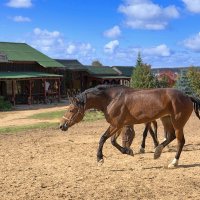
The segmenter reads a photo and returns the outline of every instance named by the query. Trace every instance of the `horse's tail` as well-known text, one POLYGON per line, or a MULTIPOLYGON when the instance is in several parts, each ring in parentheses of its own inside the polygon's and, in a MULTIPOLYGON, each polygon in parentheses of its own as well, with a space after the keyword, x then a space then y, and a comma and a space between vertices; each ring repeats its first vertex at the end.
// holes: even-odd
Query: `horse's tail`
POLYGON ((199 115, 200 105, 200 99, 199 99, 196 97, 192 97, 190 96, 191 101, 193 102, 194 110, 195 113, 198 118, 200 119, 200 113, 199 115))

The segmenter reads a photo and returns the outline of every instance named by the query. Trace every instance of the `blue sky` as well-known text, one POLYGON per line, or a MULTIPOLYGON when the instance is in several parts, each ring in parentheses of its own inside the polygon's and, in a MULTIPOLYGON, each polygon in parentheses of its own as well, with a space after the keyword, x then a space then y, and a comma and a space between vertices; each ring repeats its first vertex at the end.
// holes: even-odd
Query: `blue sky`
POLYGON ((166 1, 156 0, 0 0, 0 41, 11 42, 25 42, 49 56, 53 58, 72 59, 77 59, 84 64, 90 64, 95 60, 99 60, 102 64, 111 66, 118 65, 133 66, 135 64, 138 52, 140 51, 144 62, 152 65, 153 68, 160 67, 179 67, 195 65, 200 67, 200 0, 170 0, 166 1))

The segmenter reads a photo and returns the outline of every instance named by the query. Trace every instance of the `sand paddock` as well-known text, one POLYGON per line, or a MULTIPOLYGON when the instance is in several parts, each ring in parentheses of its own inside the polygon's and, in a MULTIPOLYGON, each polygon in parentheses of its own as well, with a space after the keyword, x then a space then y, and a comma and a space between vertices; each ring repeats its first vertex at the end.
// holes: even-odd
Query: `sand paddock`
MULTIPOLYGON (((174 157, 175 153, 176 141, 171 144, 169 149, 165 149, 159 160, 153 160, 153 143, 150 137, 147 138, 147 146, 145 154, 137 154, 142 137, 142 132, 145 125, 138 125, 135 127, 136 131, 136 137, 133 143, 132 147, 135 153, 134 157, 120 154, 107 140, 104 148, 105 162, 101 167, 96 164, 96 152, 100 136, 106 129, 108 125, 103 119, 96 122, 82 122, 69 129, 65 134, 61 131, 57 129, 50 129, 22 132, 15 134, 0 134, 0 200, 26 200, 45 199, 54 200, 60 199, 73 200, 108 200, 158 199, 169 200, 196 199, 200 199, 200 122, 197 117, 193 114, 190 119, 185 128, 186 144, 181 156, 179 169, 167 169, 166 167, 174 157)), ((159 121, 159 138, 161 141, 163 129, 159 121)))

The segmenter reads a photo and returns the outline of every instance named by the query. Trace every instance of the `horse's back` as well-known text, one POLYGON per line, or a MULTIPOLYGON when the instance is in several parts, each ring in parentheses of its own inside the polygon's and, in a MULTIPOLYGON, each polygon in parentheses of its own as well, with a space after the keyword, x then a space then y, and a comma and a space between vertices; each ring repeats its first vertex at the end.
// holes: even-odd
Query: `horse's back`
POLYGON ((127 89, 125 93, 125 103, 127 107, 127 112, 129 111, 130 115, 131 115, 136 119, 136 123, 142 123, 146 121, 151 121, 167 115, 177 115, 178 113, 182 113, 186 115, 190 115, 192 111, 193 108, 192 103, 190 99, 187 95, 180 91, 175 89, 169 88, 159 88, 157 89, 140 90, 138 91, 127 89))

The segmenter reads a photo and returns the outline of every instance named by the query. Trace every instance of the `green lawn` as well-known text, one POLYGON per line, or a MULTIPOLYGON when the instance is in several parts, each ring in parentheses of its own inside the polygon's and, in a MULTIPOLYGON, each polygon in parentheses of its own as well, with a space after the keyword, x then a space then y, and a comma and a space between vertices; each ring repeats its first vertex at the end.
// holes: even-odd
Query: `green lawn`
POLYGON ((32 125, 18 126, 14 126, 4 127, 0 128, 0 133, 15 133, 28 130, 39 129, 53 128, 57 128, 58 127, 58 123, 53 123, 43 122, 39 122, 41 123, 37 123, 32 125))
POLYGON ((30 116, 27 118, 34 119, 49 120, 58 119, 62 117, 65 112, 66 111, 56 111, 52 112, 48 112, 36 114, 30 116))
MULTIPOLYGON (((65 111, 56 111, 52 112, 48 112, 37 114, 36 114, 29 116, 29 118, 34 119, 42 119, 40 120, 44 119, 45 120, 58 119, 62 118, 63 114, 64 116, 65 111)), ((83 121, 95 121, 101 119, 105 118, 104 117, 103 113, 99 111, 89 111, 88 113, 87 111, 84 117, 83 121)))
MULTIPOLYGON (((17 126, 12 126, 0 128, 0 133, 15 133, 28 130, 39 129, 54 128, 58 128, 58 123, 52 122, 42 122, 31 125, 17 126)), ((60 119, 63 115, 65 111, 56 111, 54 112, 49 112, 37 114, 32 115, 27 118, 31 119, 36 119, 47 120, 60 119)), ((104 116, 102 112, 96 111, 90 111, 86 113, 83 120, 84 121, 94 121, 102 119, 104 119, 104 116)))

